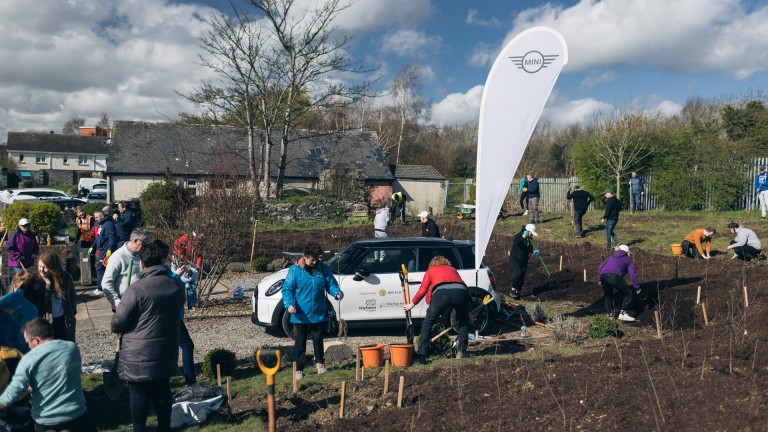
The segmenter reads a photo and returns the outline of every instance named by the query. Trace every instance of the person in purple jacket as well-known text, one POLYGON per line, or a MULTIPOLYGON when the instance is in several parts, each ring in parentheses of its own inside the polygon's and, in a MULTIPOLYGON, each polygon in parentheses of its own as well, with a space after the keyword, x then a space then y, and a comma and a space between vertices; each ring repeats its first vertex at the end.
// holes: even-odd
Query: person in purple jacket
POLYGON ((633 284, 635 293, 640 294, 640 288, 634 263, 628 255, 629 249, 628 245, 621 244, 615 254, 609 257, 599 266, 598 275, 598 283, 602 288, 604 292, 604 303, 609 317, 614 318, 614 309, 613 300, 614 288, 619 292, 624 295, 618 319, 622 321, 631 322, 636 321, 626 311, 633 297, 633 291, 624 280, 624 276, 629 273, 633 284))
POLYGON ((16 273, 20 273, 28 268, 32 269, 34 265, 39 249, 35 234, 31 231, 29 219, 25 218, 20 218, 17 229, 11 234, 6 244, 6 248, 8 252, 8 263, 9 267, 8 278, 8 286, 10 286, 13 277, 16 273))

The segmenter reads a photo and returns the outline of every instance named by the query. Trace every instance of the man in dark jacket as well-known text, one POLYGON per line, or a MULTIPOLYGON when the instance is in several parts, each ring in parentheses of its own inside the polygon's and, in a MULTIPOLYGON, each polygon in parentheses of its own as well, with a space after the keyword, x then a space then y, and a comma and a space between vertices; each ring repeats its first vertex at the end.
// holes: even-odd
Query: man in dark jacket
POLYGON ((538 179, 533 176, 529 174, 526 176, 527 182, 527 195, 529 202, 530 219, 529 222, 533 224, 539 224, 539 208, 540 192, 538 179))
POLYGON ((529 256, 530 254, 539 255, 539 250, 534 248, 531 238, 538 235, 536 232, 536 227, 532 224, 528 224, 521 229, 521 231, 514 236, 508 260, 512 275, 512 282, 511 295, 516 299, 520 299, 523 283, 525 278, 529 256))
POLYGON ((607 249, 611 249, 611 240, 613 239, 615 246, 619 245, 618 239, 614 232, 615 226, 617 225, 619 217, 619 213, 621 210, 621 205, 619 200, 614 195, 612 189, 607 189, 604 193, 607 200, 605 206, 605 211, 601 222, 605 223, 606 231, 606 235, 607 249))
POLYGON ((582 218, 587 211, 590 204, 594 201, 594 197, 588 192, 581 189, 579 185, 575 185, 573 188, 573 193, 569 188, 566 198, 573 201, 573 218, 576 229, 576 236, 579 237, 586 237, 585 236, 582 230, 582 218))
POLYGON ((150 400, 153 402, 158 422, 158 431, 170 431, 172 398, 169 381, 177 372, 180 330, 179 315, 185 299, 184 288, 180 281, 170 277, 164 264, 169 248, 158 240, 144 246, 139 253, 141 271, 136 282, 132 283, 120 302, 112 319, 111 328, 113 333, 122 334, 118 371, 121 379, 128 383, 130 398, 130 411, 134 431, 145 429, 150 400))
POLYGON ((115 224, 113 222, 111 214, 108 214, 109 205, 102 210, 99 221, 99 229, 95 244, 95 248, 98 250, 97 263, 96 261, 97 288, 93 291, 91 295, 100 297, 105 295, 101 288, 106 266, 105 259, 108 259, 117 248, 118 241, 115 224))
POLYGON ((137 226, 136 216, 134 212, 125 201, 120 201, 118 204, 118 212, 113 215, 116 230, 117 240, 118 241, 117 246, 118 248, 128 241, 131 233, 137 226))
POLYGON ((440 232, 438 227, 435 221, 429 217, 429 213, 426 211, 421 211, 418 215, 422 223, 421 227, 422 229, 422 237, 431 237, 440 238, 440 232))

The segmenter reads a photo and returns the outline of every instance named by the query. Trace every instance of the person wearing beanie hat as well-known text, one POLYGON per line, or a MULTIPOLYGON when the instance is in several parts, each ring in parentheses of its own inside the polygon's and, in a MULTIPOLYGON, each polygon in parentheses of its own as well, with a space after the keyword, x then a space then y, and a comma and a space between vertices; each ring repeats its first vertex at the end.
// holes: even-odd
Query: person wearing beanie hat
POLYGON ((423 211, 418 214, 418 217, 421 219, 422 237, 431 237, 440 238, 440 233, 439 228, 434 220, 429 217, 429 213, 427 211, 423 211))
POLYGON ((12 279, 14 274, 23 272, 27 267, 31 270, 35 263, 35 260, 39 251, 39 247, 37 241, 37 236, 31 231, 30 222, 27 218, 21 218, 16 229, 10 236, 6 244, 6 248, 8 253, 8 264, 9 268, 8 277, 8 285, 10 288, 12 279))
POLYGON ((615 197, 612 189, 607 189, 603 192, 606 198, 605 212, 601 222, 605 223, 606 233, 606 239, 607 249, 611 250, 611 240, 613 240, 614 244, 618 246, 619 242, 617 237, 614 232, 615 226, 617 225, 619 218, 619 213, 621 210, 621 202, 615 197))
POLYGON ((641 290, 637 277, 635 265, 629 255, 629 246, 622 244, 617 247, 617 251, 600 264, 598 271, 598 284, 602 287, 604 294, 604 304, 609 317, 614 318, 614 306, 613 301, 614 289, 623 295, 620 312, 618 316, 619 321, 634 322, 635 318, 631 316, 627 313, 627 309, 633 298, 633 291, 624 280, 624 276, 629 272, 634 288, 634 294, 640 294, 641 290))
POLYGON ((566 198, 573 201, 573 220, 576 230, 576 237, 585 237, 582 228, 582 218, 587 211, 590 205, 595 199, 590 193, 581 189, 579 185, 573 185, 573 191, 569 188, 566 198))
POLYGON ((761 211, 761 217, 764 221, 766 218, 766 211, 768 208, 768 175, 766 172, 766 167, 764 166, 759 167, 759 172, 755 179, 755 189, 758 195, 761 211))
POLYGON ((531 237, 538 236, 535 225, 531 224, 527 224, 514 236, 510 252, 508 261, 512 275, 512 280, 511 295, 516 299, 520 299, 530 254, 539 255, 539 250, 534 248, 533 242, 531 241, 531 237))

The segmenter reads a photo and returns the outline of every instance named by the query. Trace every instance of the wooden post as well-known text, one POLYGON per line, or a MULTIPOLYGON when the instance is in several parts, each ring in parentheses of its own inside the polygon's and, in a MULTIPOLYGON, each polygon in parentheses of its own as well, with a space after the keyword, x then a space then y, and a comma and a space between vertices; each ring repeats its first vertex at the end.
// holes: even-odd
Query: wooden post
POLYGON ((360 382, 360 351, 359 346, 356 352, 355 369, 355 378, 356 382, 360 382))
POLYGON ((662 331, 660 321, 660 314, 658 310, 656 311, 655 312, 655 318, 657 333, 658 338, 661 339, 662 339, 662 331))
POLYGON ((698 286, 697 289, 696 303, 697 305, 700 304, 701 294, 701 286, 698 286))
POLYGON ((217 384, 220 388, 222 384, 221 372, 221 368, 220 364, 217 364, 216 366, 217 380, 217 384))
POLYGON ((701 303, 703 314, 704 319, 705 323, 705 326, 708 325, 708 317, 705 303, 701 303))
POLYGON ((293 392, 295 395, 298 391, 298 383, 296 377, 297 366, 295 361, 293 362, 292 363, 292 372, 293 370, 292 379, 292 386, 293 392))
POLYGON ((253 233, 252 242, 252 246, 249 263, 251 263, 253 260, 254 255, 255 251, 255 247, 256 235, 257 229, 256 229, 258 221, 254 221, 253 233))
POLYGON ((342 380, 341 387, 341 399, 340 404, 339 419, 343 419, 344 414, 345 400, 346 382, 342 380))
POLYGON ((583 279, 586 284, 587 281, 587 272, 585 268, 583 271, 583 279))
POLYGON ((228 404, 230 403, 231 399, 231 378, 232 377, 228 376, 226 378, 226 386, 227 398, 228 404))
POLYGON ((748 308, 749 304, 748 295, 748 291, 746 286, 743 287, 744 295, 745 308, 748 308))
POLYGON ((364 381, 365 377, 365 366, 361 367, 361 373, 360 380, 361 382, 364 381))
POLYGON ((559 261, 559 270, 562 271, 563 261, 563 257, 561 254, 559 261))
POLYGON ((400 376, 399 383, 398 397, 397 406, 398 408, 402 408, 402 403, 404 384, 404 376, 400 376))
POLYGON ((385 374, 384 382, 384 386, 383 395, 385 395, 388 393, 389 377, 389 360, 385 360, 385 365, 384 376, 385 374))

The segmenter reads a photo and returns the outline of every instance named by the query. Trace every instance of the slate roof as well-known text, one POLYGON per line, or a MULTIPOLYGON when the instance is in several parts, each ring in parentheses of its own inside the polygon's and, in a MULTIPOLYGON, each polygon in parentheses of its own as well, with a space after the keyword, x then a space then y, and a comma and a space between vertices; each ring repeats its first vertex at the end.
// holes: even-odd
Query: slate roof
POLYGON ((107 143, 108 137, 69 135, 41 133, 19 132, 8 132, 6 151, 50 152, 71 153, 82 154, 107 154, 109 150, 107 143))
MULTIPOLYGON (((107 168, 108 174, 142 174, 153 175, 164 174, 168 168, 173 174, 204 175, 216 173, 216 166, 225 166, 229 172, 234 170, 247 176, 247 137, 244 129, 222 126, 188 125, 123 121, 116 121, 113 125, 113 132, 107 168)), ((302 137, 289 143, 285 178, 306 179, 317 179, 323 170, 331 168, 344 169, 353 168, 362 170, 368 180, 394 180, 376 134, 364 132, 323 132, 299 131, 302 137)), ((279 154, 279 142, 275 141, 273 152, 273 167, 277 165, 279 154)), ((261 143, 261 134, 256 131, 256 139, 259 147, 261 143)))
POLYGON ((391 166, 392 171, 396 179, 417 180, 428 180, 443 181, 447 179, 442 175, 433 167, 429 165, 411 165, 401 164, 391 166))

